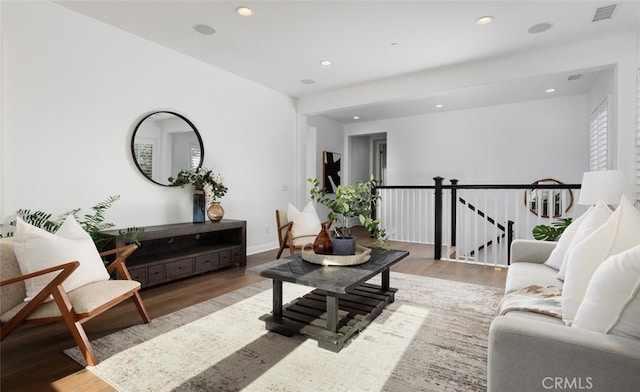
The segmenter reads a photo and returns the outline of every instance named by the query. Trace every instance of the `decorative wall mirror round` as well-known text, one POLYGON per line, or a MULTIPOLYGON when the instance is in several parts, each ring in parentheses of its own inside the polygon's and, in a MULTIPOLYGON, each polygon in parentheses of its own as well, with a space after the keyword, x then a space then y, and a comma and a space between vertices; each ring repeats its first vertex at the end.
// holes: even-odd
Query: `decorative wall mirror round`
POLYGON ((201 167, 204 156, 204 149, 201 137, 194 124, 185 117, 177 113, 168 111, 157 111, 144 116, 135 127, 131 142, 131 150, 133 159, 137 167, 144 176, 154 183, 165 186, 174 186, 168 181, 169 177, 175 177, 180 170, 184 170, 201 167))
MULTIPOLYGON (((524 191, 524 202, 532 214, 545 218, 549 218, 551 211, 552 217, 557 218, 563 215, 570 210, 574 202, 574 197, 571 189, 561 189, 533 188, 524 191)), ((564 185, 561 181, 550 178, 534 181, 531 185, 564 185)))

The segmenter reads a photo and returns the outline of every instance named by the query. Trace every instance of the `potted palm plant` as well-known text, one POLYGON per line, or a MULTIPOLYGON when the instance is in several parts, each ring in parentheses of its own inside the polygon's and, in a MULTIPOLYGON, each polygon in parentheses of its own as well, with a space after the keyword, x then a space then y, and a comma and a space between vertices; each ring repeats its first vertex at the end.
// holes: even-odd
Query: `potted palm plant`
POLYGON ((338 186, 335 191, 335 196, 329 196, 320 183, 319 179, 307 179, 313 186, 310 191, 312 200, 324 205, 329 209, 328 219, 338 224, 332 229, 333 253, 346 255, 355 254, 355 239, 351 235, 351 231, 348 225, 350 218, 358 218, 361 225, 365 227, 377 241, 377 246, 386 247, 386 232, 379 227, 380 221, 372 218, 372 205, 380 200, 380 195, 373 192, 376 183, 372 174, 367 182, 359 182, 354 185, 347 184, 338 186))

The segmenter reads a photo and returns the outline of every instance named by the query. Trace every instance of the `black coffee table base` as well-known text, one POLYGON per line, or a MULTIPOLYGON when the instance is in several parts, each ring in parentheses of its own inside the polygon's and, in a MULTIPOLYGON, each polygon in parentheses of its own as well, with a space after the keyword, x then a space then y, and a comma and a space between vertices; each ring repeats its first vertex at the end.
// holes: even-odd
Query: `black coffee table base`
POLYGON ((365 283, 358 286, 346 294, 339 294, 317 289, 282 306, 282 280, 273 280, 273 291, 274 311, 259 318, 265 322, 266 329, 286 336, 291 336, 296 333, 318 341, 318 347, 335 352, 339 352, 353 335, 361 331, 379 315, 387 304, 394 302, 394 295, 397 290, 388 286, 388 270, 382 275, 386 275, 387 281, 382 283, 387 289, 377 285, 365 283))

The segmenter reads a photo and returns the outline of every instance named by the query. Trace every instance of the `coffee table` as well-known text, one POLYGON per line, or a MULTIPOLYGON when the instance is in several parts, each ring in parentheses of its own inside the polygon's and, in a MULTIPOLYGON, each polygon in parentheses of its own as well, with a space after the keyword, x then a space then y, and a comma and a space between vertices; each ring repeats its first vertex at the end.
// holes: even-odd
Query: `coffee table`
POLYGON ((353 335, 362 330, 380 314, 386 305, 394 301, 394 295, 397 289, 390 287, 390 267, 409 255, 409 251, 395 250, 385 250, 377 248, 372 250, 370 260, 364 264, 352 266, 324 266, 304 261, 300 254, 262 264, 248 269, 247 273, 273 279, 273 312, 261 316, 267 330, 289 336, 298 333, 318 341, 318 346, 338 353, 353 335), (283 306, 283 281, 309 286, 317 289, 283 306), (365 283, 377 274, 381 274, 381 285, 365 283))

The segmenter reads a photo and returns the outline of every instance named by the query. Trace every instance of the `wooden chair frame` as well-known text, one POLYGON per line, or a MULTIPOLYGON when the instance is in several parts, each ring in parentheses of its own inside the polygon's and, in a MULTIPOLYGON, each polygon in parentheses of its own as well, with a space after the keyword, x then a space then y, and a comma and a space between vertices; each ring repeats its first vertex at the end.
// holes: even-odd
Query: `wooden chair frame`
MULTIPOLYGON (((278 234, 278 238, 280 246, 276 258, 279 259, 286 247, 290 250, 290 255, 293 255, 295 251, 302 250, 302 246, 294 245, 294 239, 297 239, 293 235, 292 230, 293 226, 293 222, 282 222, 280 212, 281 210, 275 210, 277 227, 278 234)), ((321 227, 324 227, 326 225, 331 225, 331 221, 329 220, 321 223, 321 227)), ((302 236, 297 238, 303 238, 308 237, 311 239, 316 237, 314 236, 302 236)), ((320 227, 318 231, 320 233, 320 227)))
MULTIPOLYGON (((139 294, 139 287, 128 292, 108 302, 88 313, 79 314, 75 312, 62 284, 80 264, 77 260, 68 263, 1 281, 0 286, 18 283, 34 277, 57 271, 61 271, 37 295, 12 318, 1 326, 0 340, 3 340, 21 323, 64 321, 89 366, 94 366, 100 362, 97 358, 82 326, 83 323, 89 320, 131 297, 135 304, 140 315, 145 323, 152 322, 139 294), (62 316, 28 320, 27 318, 51 295, 62 316)), ((101 256, 117 254, 117 259, 106 268, 109 274, 116 272, 123 279, 132 280, 125 264, 127 257, 137 249, 137 245, 132 244, 100 253, 101 256)))

